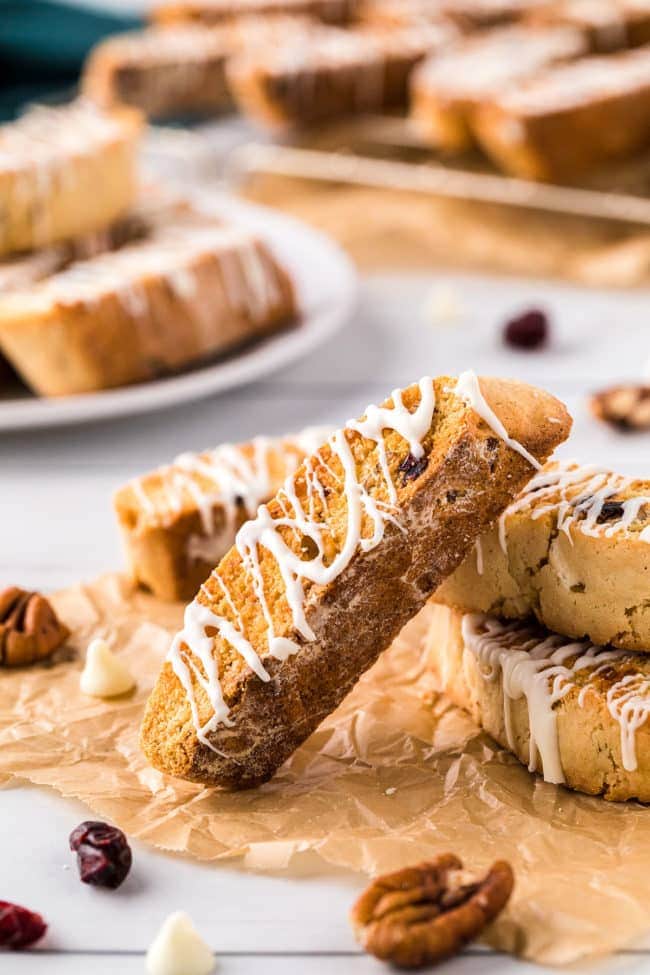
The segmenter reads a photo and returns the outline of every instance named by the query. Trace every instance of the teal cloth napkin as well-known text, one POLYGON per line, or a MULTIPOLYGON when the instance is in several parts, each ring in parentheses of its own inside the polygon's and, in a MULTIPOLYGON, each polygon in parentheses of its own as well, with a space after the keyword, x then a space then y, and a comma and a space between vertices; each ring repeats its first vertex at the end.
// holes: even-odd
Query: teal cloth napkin
POLYGON ((125 17, 94 9, 58 3, 53 0, 0 0, 0 119, 12 118, 27 102, 37 100, 61 100, 73 92, 83 60, 92 46, 106 35, 138 26, 142 22, 136 17, 125 17))

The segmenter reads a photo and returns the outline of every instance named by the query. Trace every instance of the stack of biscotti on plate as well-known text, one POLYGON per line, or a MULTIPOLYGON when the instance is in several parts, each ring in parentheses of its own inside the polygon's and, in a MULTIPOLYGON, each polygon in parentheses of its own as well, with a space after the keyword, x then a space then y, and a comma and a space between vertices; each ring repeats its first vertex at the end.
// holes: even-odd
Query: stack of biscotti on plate
POLYGON ((297 434, 280 437, 257 436, 250 442, 239 444, 222 444, 214 449, 180 455, 170 464, 130 481, 115 493, 114 506, 123 536, 132 577, 140 585, 164 600, 189 600, 235 541, 236 532, 247 519, 255 516, 259 504, 270 501, 288 476, 294 473, 303 460, 325 442, 329 431, 322 428, 309 428, 297 434))
POLYGON ((265 781, 337 705, 409 620, 470 552, 482 535, 568 433, 571 422, 562 405, 551 396, 526 385, 465 374, 458 378, 424 379, 407 389, 394 391, 389 399, 330 435, 325 444, 307 456, 268 503, 238 529, 234 546, 227 552, 186 609, 184 627, 174 640, 146 710, 142 730, 143 749, 155 768, 192 780, 238 789, 265 781))
POLYGON ((131 110, 105 111, 84 100, 56 109, 37 109, 0 129, 0 198, 5 214, 0 233, 0 353, 35 393, 50 396, 89 392, 146 380, 216 356, 296 322, 296 300, 292 283, 265 243, 249 230, 224 224, 217 214, 171 197, 163 190, 144 188, 139 196, 136 161, 140 116, 131 110))
POLYGON ((379 112, 407 106, 408 80, 415 65, 431 52, 442 49, 457 33, 451 25, 440 23, 389 30, 367 27, 344 31, 338 28, 297 22, 279 32, 271 44, 265 33, 249 39, 227 64, 227 74, 234 100, 242 112, 265 125, 276 128, 296 127, 336 120, 343 116, 365 112, 379 112))
POLYGON ((584 33, 572 27, 552 27, 543 29, 524 25, 514 25, 479 34, 462 40, 438 55, 431 55, 416 68, 411 79, 411 119, 423 140, 442 150, 455 152, 467 149, 474 143, 474 119, 477 109, 492 96, 517 89, 523 80, 536 74, 549 65, 574 59, 586 54, 588 49, 584 33))
POLYGON ((442 689, 497 741, 548 781, 615 800, 650 800, 650 607, 647 593, 650 568, 650 483, 571 462, 546 464, 478 543, 474 551, 435 593, 426 650, 429 665, 437 673, 442 689))

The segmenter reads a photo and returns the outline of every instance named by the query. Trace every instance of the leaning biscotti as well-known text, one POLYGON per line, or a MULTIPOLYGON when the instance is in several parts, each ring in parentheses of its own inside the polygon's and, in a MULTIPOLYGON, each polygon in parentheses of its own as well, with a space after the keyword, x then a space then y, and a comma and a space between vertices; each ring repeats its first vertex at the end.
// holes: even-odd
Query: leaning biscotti
POLYGON ((493 95, 510 89, 550 64, 573 59, 587 53, 586 40, 580 31, 565 27, 542 29, 518 25, 478 34, 460 42, 439 54, 430 56, 413 71, 410 88, 411 96, 410 117, 422 139, 444 151, 456 152, 467 149, 473 144, 472 119, 477 107, 493 95))
POLYGON ((636 799, 650 803, 650 656, 614 650, 582 641, 573 642, 532 623, 506 623, 494 617, 461 613, 440 605, 431 607, 429 628, 425 641, 425 665, 435 673, 441 690, 457 705, 468 711, 477 724, 533 771, 542 775, 546 781, 611 800, 636 799))
POLYGON ((494 527, 480 541, 476 550, 436 593, 435 600, 468 612, 482 612, 513 619, 523 619, 533 614, 549 629, 574 638, 588 637, 597 644, 610 643, 622 649, 646 652, 650 649, 650 482, 616 475, 603 468, 566 463, 552 463, 534 477, 494 527))
POLYGON ((102 106, 131 105, 149 117, 162 118, 194 114, 210 115, 222 112, 231 105, 224 67, 234 45, 230 30, 220 27, 210 28, 192 24, 180 24, 174 27, 162 28, 155 27, 110 37, 93 49, 84 68, 82 86, 85 95, 102 106))
POLYGON ((181 220, 157 229, 151 236, 108 253, 76 263, 30 288, 0 297, 0 349, 36 393, 52 396, 79 393, 144 381, 216 355, 273 332, 295 320, 296 310, 292 282, 264 243, 245 229, 181 220))
POLYGON ((429 52, 440 48, 450 36, 450 29, 442 25, 425 25, 420 29, 376 30, 345 30, 319 25, 297 24, 294 29, 287 28, 271 45, 264 36, 259 42, 252 39, 228 62, 227 73, 233 97, 242 112, 264 125, 274 128, 289 128, 336 120, 344 116, 405 106, 407 99, 409 76, 417 63, 429 52))
POLYGON ((235 540, 236 532, 246 519, 254 517, 259 504, 268 502, 281 487, 286 477, 295 472, 302 460, 325 441, 327 434, 322 428, 312 428, 299 434, 280 438, 256 437, 250 442, 236 445, 224 444, 212 450, 181 455, 171 464, 129 482, 115 494, 114 505, 122 533, 132 576, 138 584, 165 600, 190 600, 235 540))
POLYGON ((100 230, 123 215, 132 204, 136 194, 136 155, 141 125, 139 113, 126 109, 105 113, 90 103, 80 100, 62 108, 35 108, 17 121, 0 127, 0 256, 33 249, 100 230))
POLYGON ((150 13, 154 23, 175 25, 181 22, 193 21, 205 24, 219 24, 252 17, 266 18, 285 15, 300 17, 310 17, 323 22, 333 24, 347 24, 354 18, 357 0, 165 0, 155 4, 150 13))
POLYGON ((532 471, 568 433, 571 422, 562 405, 550 395, 519 383, 477 378, 469 372, 458 379, 424 379, 339 430, 288 479, 272 501, 241 527, 235 543, 185 612, 185 626, 176 638, 146 708, 141 737, 144 752, 156 768, 180 777, 237 789, 266 781, 344 697, 440 583, 462 560, 478 537, 528 479, 532 471))
POLYGON ((517 176, 537 180, 572 179, 599 165, 627 158, 650 145, 650 47, 646 47, 615 55, 588 58, 549 69, 512 91, 503 93, 479 107, 474 116, 473 129, 480 144, 490 157, 506 171, 517 176))

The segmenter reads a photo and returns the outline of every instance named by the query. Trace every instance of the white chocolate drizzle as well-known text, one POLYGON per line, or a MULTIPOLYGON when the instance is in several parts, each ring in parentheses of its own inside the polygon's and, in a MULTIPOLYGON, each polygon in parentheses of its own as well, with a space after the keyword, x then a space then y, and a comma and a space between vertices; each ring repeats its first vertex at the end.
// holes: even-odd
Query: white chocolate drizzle
MULTIPOLYGON (((645 506, 650 506, 650 495, 636 494, 624 499, 621 495, 634 489, 635 479, 614 473, 602 467, 578 464, 574 461, 553 462, 530 480, 522 492, 499 518, 499 539, 502 550, 507 554, 507 526, 509 517, 523 510, 528 510, 533 521, 550 513, 555 521, 555 528, 570 539, 573 527, 587 536, 611 538, 619 533, 629 531, 645 506), (611 515, 604 507, 612 498, 617 509, 611 515), (615 513, 620 507, 620 514, 615 513)), ((643 542, 650 543, 650 521, 635 537, 643 542)))
MULTIPOLYGON (((420 401, 412 413, 405 407, 400 390, 392 392, 393 407, 369 407, 362 421, 351 420, 346 427, 333 433, 328 441, 332 456, 328 464, 318 452, 307 459, 301 473, 306 489, 306 504, 298 495, 295 474, 288 477, 277 497, 280 515, 262 503, 255 518, 241 525, 235 543, 266 624, 267 655, 281 662, 301 649, 298 641, 277 634, 268 603, 260 561, 262 551, 270 553, 278 567, 295 634, 302 642, 316 639, 306 615, 305 584, 325 585, 337 578, 359 549, 368 553, 382 541, 387 522, 401 529, 394 503, 397 497, 386 455, 385 432, 390 429, 404 439, 412 456, 419 459, 424 453, 423 440, 430 429, 435 408, 435 393, 432 378, 426 377, 419 382, 420 401), (344 535, 333 557, 326 555, 326 537, 330 531, 324 516, 328 494, 318 475, 321 466, 342 485, 347 511, 344 535), (352 444, 355 434, 374 443, 384 484, 371 492, 358 476, 352 444), (302 541, 313 555, 306 561, 289 546, 282 528, 302 541)), ((230 608, 232 620, 216 615, 197 597, 186 609, 184 626, 172 643, 168 659, 188 696, 199 741, 215 751, 208 736, 220 723, 228 725, 230 719, 225 705, 213 650, 214 636, 206 636, 206 627, 211 628, 234 649, 263 681, 270 677, 260 657, 244 633, 244 624, 217 569, 212 575, 230 608), (204 724, 199 720, 194 681, 205 691, 213 715, 204 724)))
MULTIPOLYGON (((516 738, 513 726, 512 703, 524 699, 527 707, 529 731, 529 771, 540 770, 546 782, 561 784, 565 781, 559 742, 556 705, 571 691, 578 688, 577 705, 583 708, 588 695, 596 692, 595 680, 612 667, 629 668, 641 656, 583 641, 571 641, 554 633, 541 638, 539 628, 518 622, 508 623, 480 614, 468 614, 463 617, 462 632, 465 648, 476 660, 483 678, 491 682, 501 679, 502 683, 505 733, 508 747, 516 753, 516 738), (579 688, 577 674, 590 671, 585 682, 579 688)), ((650 675, 640 672, 626 673, 607 689, 606 702, 609 713, 619 726, 622 766, 628 772, 637 770, 636 733, 650 717, 650 675)))
MULTIPOLYGON (((344 571, 358 551, 369 552, 381 543, 388 523, 401 531, 405 530, 398 517, 397 494, 389 466, 385 437, 386 431, 392 431, 405 441, 411 457, 416 460, 425 456, 424 440, 430 430, 435 410, 435 388, 431 377, 419 380, 419 403, 412 413, 405 407, 400 389, 391 394, 392 406, 369 406, 362 420, 353 420, 329 437, 330 458, 327 462, 320 451, 307 458, 299 474, 307 498, 300 498, 295 474, 288 476, 272 507, 262 503, 255 518, 244 523, 237 533, 235 545, 266 627, 266 650, 263 655, 282 662, 299 651, 301 643, 317 639, 307 618, 306 585, 327 586, 344 571), (279 573, 291 621, 292 637, 277 634, 265 587, 261 559, 272 557, 279 573), (337 536, 334 555, 326 544, 332 530, 327 522, 327 490, 318 476, 323 469, 338 483, 345 501, 346 515, 343 537, 337 536), (370 442, 376 451, 381 481, 370 488, 359 478, 353 447, 356 436, 370 442)), ((187 693, 198 740, 216 752, 208 736, 218 725, 231 723, 223 695, 214 651, 215 634, 230 645, 264 682, 271 678, 260 656, 245 634, 245 627, 217 567, 211 577, 220 588, 231 617, 216 615, 202 600, 214 599, 204 585, 197 598, 186 608, 184 628, 175 636, 167 660, 187 693), (207 721, 201 723, 195 690, 195 683, 202 689, 212 712, 207 721), (215 630, 214 636, 206 636, 206 627, 215 630)), ((462 375, 453 390, 491 426, 514 450, 528 454, 517 441, 512 440, 483 397, 474 374, 462 375)))
POLYGON ((456 384, 452 391, 477 413, 494 432, 509 447, 518 453, 536 469, 541 470, 542 466, 536 458, 520 443, 509 435, 503 424, 486 401, 480 388, 478 378, 473 370, 466 370, 459 376, 456 384))

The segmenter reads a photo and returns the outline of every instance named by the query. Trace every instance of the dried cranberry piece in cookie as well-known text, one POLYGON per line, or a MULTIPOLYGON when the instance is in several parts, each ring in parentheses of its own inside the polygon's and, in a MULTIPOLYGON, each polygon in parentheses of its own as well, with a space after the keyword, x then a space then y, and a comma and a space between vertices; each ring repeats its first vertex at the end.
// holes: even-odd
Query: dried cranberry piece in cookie
POLYGON ((516 348, 529 350, 538 348, 546 344, 549 337, 549 323, 546 314, 538 309, 532 309, 510 320, 505 324, 503 332, 503 339, 506 344, 516 348))
POLYGON ((0 901, 0 947, 3 947, 16 950, 30 946, 42 938, 48 928, 42 916, 23 907, 6 901, 0 901))
POLYGON ((69 840, 71 850, 76 852, 80 878, 84 883, 114 889, 120 886, 128 874, 132 863, 132 854, 125 835, 121 830, 103 822, 86 821, 80 824, 71 834, 69 840))

